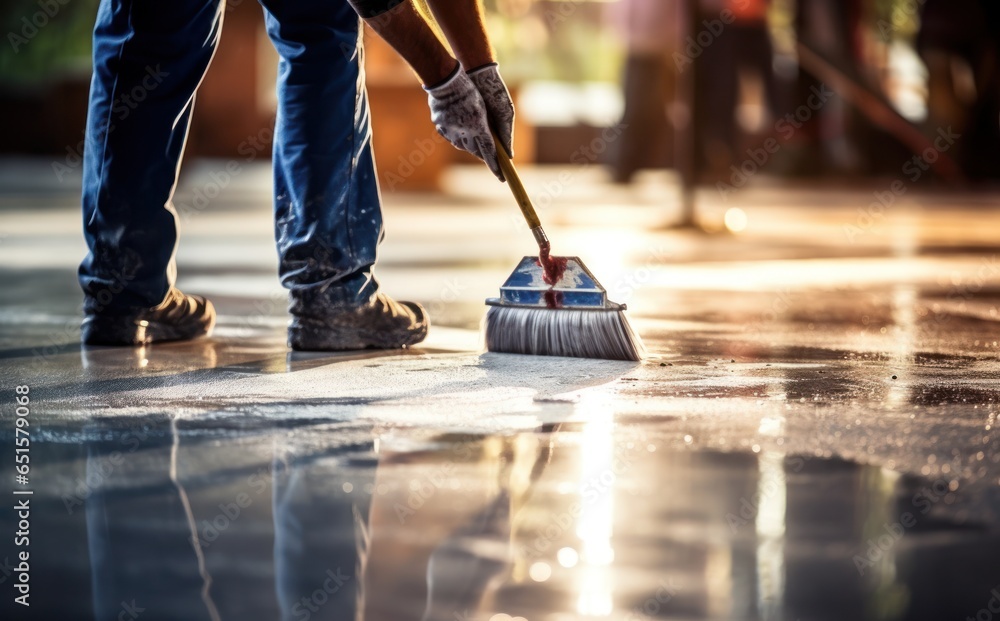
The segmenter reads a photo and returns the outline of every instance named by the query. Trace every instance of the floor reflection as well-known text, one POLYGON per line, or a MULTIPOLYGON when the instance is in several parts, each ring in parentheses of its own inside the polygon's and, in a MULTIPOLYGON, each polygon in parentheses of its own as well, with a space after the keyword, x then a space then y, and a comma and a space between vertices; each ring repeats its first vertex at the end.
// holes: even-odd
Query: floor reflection
POLYGON ((987 606, 1000 580, 996 526, 965 521, 954 485, 849 462, 766 451, 664 450, 654 422, 622 424, 601 413, 601 404, 582 401, 568 420, 527 431, 483 435, 457 434, 329 421, 227 433, 165 415, 95 419, 62 440, 37 444, 39 460, 50 469, 37 528, 37 566, 60 568, 39 578, 38 593, 58 585, 65 597, 41 597, 31 612, 39 618, 94 619, 350 619, 435 621, 545 619, 937 620, 970 616, 987 606))

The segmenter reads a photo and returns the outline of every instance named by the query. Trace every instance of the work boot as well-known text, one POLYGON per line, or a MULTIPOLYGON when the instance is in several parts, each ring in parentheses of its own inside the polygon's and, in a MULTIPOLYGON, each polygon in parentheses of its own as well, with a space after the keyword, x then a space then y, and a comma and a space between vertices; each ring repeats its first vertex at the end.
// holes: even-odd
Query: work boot
POLYGON ((303 351, 333 351, 370 349, 395 349, 417 344, 426 337, 429 323, 425 310, 420 304, 413 302, 397 302, 383 293, 376 293, 369 303, 361 306, 333 305, 322 309, 312 308, 310 315, 294 314, 288 330, 288 342, 291 349, 303 351))
POLYGON ((167 341, 186 340, 208 335, 214 326, 216 317, 215 309, 211 302, 200 296, 187 295, 172 287, 159 305, 151 308, 141 308, 120 312, 99 312, 86 314, 82 327, 82 341, 89 345, 139 345, 167 341))

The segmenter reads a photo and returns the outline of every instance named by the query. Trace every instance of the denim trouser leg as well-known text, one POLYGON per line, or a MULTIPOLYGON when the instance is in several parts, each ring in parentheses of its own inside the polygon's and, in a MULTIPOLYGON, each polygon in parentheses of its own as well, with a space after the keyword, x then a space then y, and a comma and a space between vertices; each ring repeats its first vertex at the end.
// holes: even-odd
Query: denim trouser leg
POLYGON ((86 295, 86 309, 91 312, 153 306, 161 302, 175 278, 174 254, 177 240, 177 217, 170 202, 186 137, 196 88, 210 63, 221 29, 222 7, 220 0, 171 0, 163 2, 135 0, 101 0, 94 31, 93 74, 86 134, 82 200, 85 236, 90 251, 79 270, 80 281, 86 295))
POLYGON ((379 287, 371 273, 382 232, 381 204, 372 152, 369 108, 365 88, 359 18, 346 0, 261 0, 266 12, 267 31, 279 53, 278 105, 273 156, 275 195, 275 228, 281 281, 290 291, 290 311, 297 315, 321 315, 331 305, 364 303, 379 287))

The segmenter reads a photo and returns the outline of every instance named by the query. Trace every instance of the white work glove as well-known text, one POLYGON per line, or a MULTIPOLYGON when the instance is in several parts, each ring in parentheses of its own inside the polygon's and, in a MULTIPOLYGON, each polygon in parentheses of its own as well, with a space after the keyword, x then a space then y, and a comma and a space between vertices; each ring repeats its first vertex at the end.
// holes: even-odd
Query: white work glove
POLYGON ((489 127, 486 105, 476 86, 470 77, 463 72, 460 67, 444 82, 432 88, 423 87, 427 91, 432 120, 438 132, 457 148, 464 150, 484 160, 492 172, 502 181, 504 180, 497 158, 496 148, 489 127))
POLYGON ((508 154, 513 157, 512 135, 515 113, 513 104, 508 90, 499 72, 497 63, 492 63, 466 72, 477 88, 484 101, 492 127, 500 139, 508 154))

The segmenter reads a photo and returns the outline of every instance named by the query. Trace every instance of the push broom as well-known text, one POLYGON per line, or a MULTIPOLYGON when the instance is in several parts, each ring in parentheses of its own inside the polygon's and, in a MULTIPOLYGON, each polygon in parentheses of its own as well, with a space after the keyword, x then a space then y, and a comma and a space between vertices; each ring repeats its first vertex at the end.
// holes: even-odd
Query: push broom
POLYGON ((539 257, 524 257, 500 289, 500 297, 487 299, 488 310, 484 321, 486 346, 489 351, 521 354, 639 361, 645 356, 645 348, 625 315, 626 306, 609 301, 605 290, 578 257, 551 257, 551 245, 514 166, 499 139, 494 135, 500 167, 539 247, 539 257))

